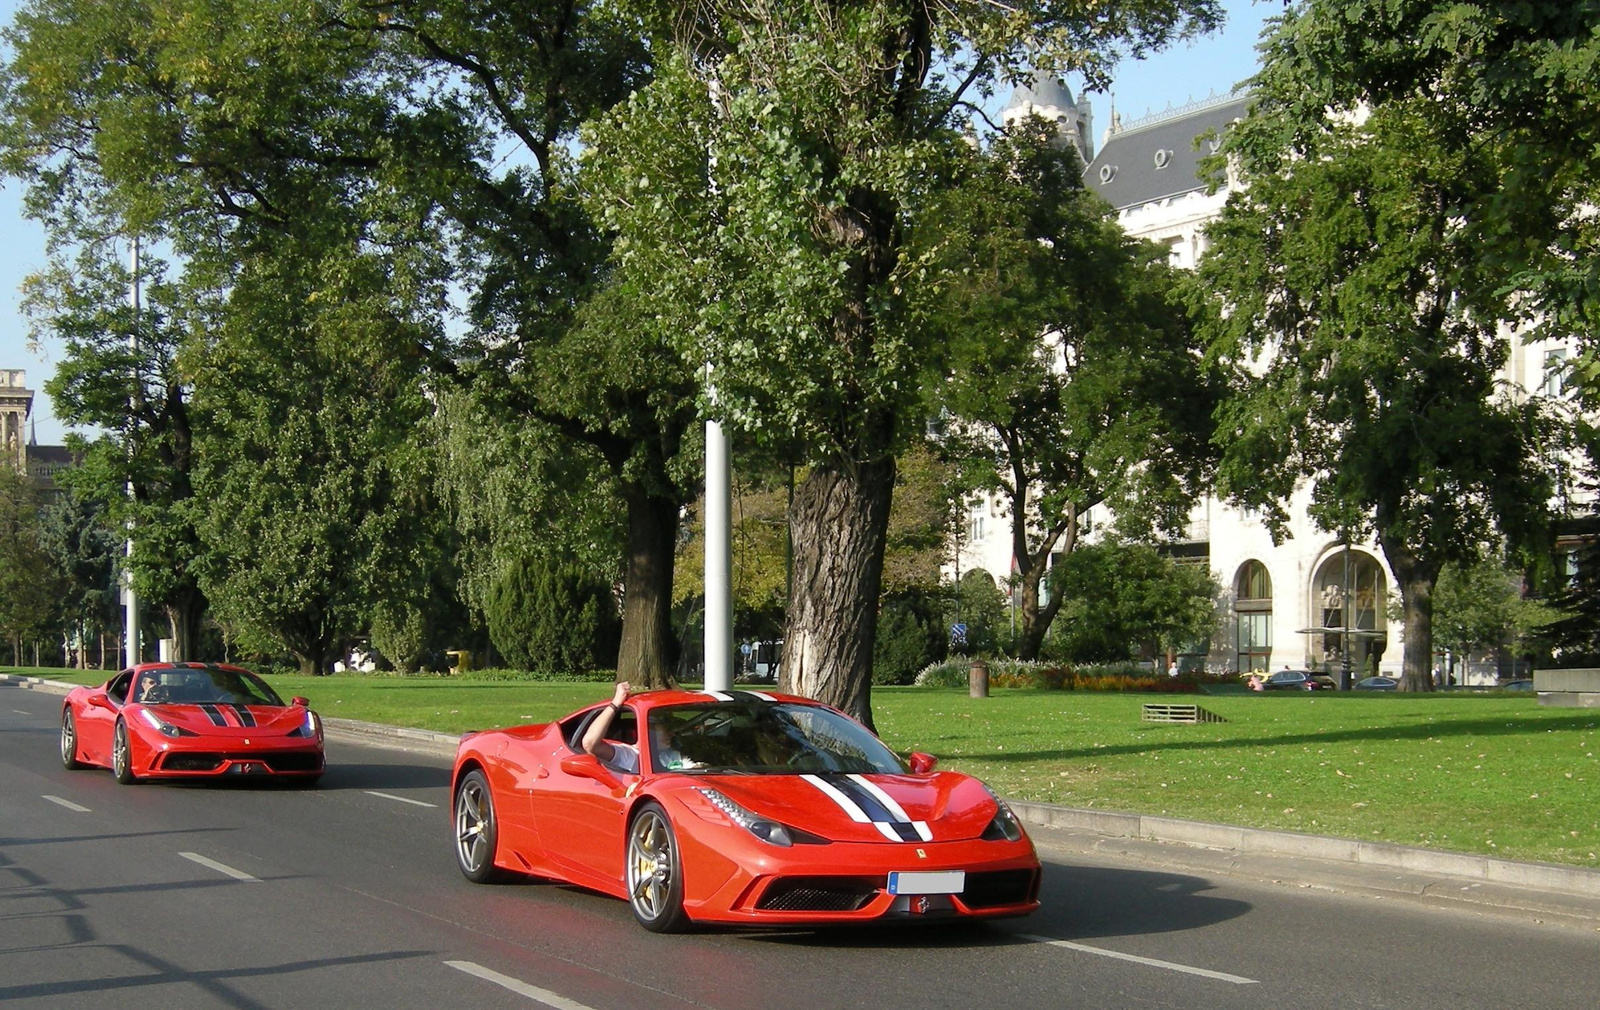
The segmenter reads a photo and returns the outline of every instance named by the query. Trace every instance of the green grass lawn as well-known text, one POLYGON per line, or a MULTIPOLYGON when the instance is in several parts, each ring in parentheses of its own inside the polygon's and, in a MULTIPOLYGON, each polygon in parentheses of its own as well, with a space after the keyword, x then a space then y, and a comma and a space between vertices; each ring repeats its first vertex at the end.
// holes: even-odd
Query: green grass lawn
MULTIPOLYGON (((971 699, 963 689, 879 688, 873 692, 875 722, 883 738, 899 751, 928 750, 946 767, 981 776, 1004 795, 1077 807, 1153 814, 1600 867, 1600 711, 1540 707, 1531 694, 1343 695, 1247 694, 1201 697, 1001 689, 988 699, 971 699), (1192 725, 1141 723, 1143 702, 1197 700, 1228 722, 1192 725)), ((559 684, 370 676, 274 677, 270 680, 282 695, 304 694, 323 714, 452 732, 549 720, 606 694, 604 684, 559 684)), ((106 676, 98 671, 19 670, 56 679, 95 684, 106 676)))

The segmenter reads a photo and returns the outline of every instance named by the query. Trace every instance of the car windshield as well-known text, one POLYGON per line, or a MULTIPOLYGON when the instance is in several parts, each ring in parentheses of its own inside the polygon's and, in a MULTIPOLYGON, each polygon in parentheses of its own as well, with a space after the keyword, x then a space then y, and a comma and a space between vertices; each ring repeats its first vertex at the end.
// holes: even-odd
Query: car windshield
POLYGON ((827 709, 805 704, 752 702, 693 704, 651 710, 648 717, 652 765, 656 771, 694 771, 725 774, 904 773, 904 766, 890 749, 858 723, 827 709))
POLYGON ((155 704, 237 704, 283 706, 283 701, 262 679, 246 671, 218 668, 165 669, 147 672, 142 675, 137 697, 140 701, 155 704))

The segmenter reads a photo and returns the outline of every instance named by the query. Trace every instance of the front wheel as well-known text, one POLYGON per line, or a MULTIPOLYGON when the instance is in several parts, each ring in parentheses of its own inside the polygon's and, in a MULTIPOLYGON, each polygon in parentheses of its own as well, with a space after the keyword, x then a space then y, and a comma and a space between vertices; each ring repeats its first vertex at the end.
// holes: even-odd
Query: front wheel
POLYGON ((640 925, 653 932, 664 933, 682 931, 689 922, 683 908, 683 892, 681 860, 673 829, 664 809, 654 801, 643 804, 631 824, 628 835, 626 881, 631 908, 640 925))
POLYGON ((455 852, 459 869, 468 880, 478 884, 491 883, 504 877, 494 862, 497 849, 497 823, 491 789, 482 771, 473 770, 463 777, 454 797, 455 852))
POLYGON ((113 744, 113 772, 118 783, 126 785, 135 783, 137 778, 133 771, 128 733, 125 723, 119 720, 115 726, 113 744))
POLYGON ((63 709, 60 746, 62 763, 67 770, 78 770, 87 767, 83 762, 78 759, 78 744, 74 717, 70 707, 63 709))

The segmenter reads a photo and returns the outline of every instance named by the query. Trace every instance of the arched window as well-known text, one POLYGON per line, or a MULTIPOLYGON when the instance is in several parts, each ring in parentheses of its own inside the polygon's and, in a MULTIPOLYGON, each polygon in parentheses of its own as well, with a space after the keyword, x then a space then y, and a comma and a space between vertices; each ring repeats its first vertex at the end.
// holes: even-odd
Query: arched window
POLYGON ((1253 559, 1241 566, 1235 580, 1236 642, 1238 669, 1242 672, 1249 670, 1267 671, 1270 667, 1272 644, 1272 591, 1270 575, 1265 565, 1253 559))

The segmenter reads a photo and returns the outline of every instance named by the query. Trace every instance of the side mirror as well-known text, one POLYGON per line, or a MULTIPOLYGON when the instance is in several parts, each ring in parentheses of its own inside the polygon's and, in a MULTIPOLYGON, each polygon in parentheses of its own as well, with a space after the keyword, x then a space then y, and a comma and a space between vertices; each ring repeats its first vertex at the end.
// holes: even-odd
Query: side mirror
POLYGON ((588 778, 615 789, 623 788, 621 781, 592 754, 584 753, 575 753, 562 758, 559 766, 564 773, 577 777, 588 778))
POLYGON ((925 752, 913 752, 909 758, 910 767, 913 774, 924 775, 931 773, 937 764, 937 758, 925 752))
POLYGON ((301 696, 296 696, 290 699, 291 706, 297 706, 309 709, 310 705, 309 699, 301 696))
POLYGON ((107 695, 101 691, 88 696, 87 703, 91 706, 112 711, 113 707, 107 695))

